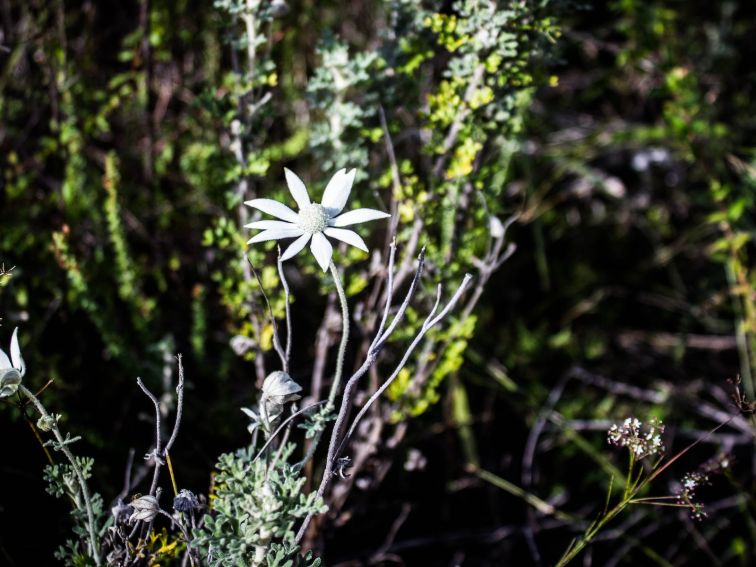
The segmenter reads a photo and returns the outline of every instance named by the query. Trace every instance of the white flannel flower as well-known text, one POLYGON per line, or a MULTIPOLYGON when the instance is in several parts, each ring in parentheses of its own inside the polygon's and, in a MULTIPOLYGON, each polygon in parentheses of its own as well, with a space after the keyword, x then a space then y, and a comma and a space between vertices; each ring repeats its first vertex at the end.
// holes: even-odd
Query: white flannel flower
POLYGON ((355 168, 348 172, 343 169, 334 174, 325 189, 321 203, 312 203, 307 190, 301 179, 288 169, 284 168, 287 185, 299 209, 298 213, 283 204, 271 199, 254 199, 244 203, 249 206, 282 220, 261 220, 245 225, 245 228, 264 230, 248 241, 249 244, 287 238, 297 238, 281 255, 282 262, 298 254, 311 241, 310 248, 322 270, 326 271, 330 265, 333 249, 326 236, 339 240, 368 252, 367 246, 357 233, 342 227, 389 217, 389 214, 377 210, 365 208, 357 209, 341 214, 350 193, 356 173, 355 168))
POLYGON ((17 334, 18 334, 18 327, 13 331, 10 348, 10 359, 1 348, 0 351, 0 398, 9 397, 16 393, 23 377, 26 369, 25 363, 21 355, 17 334))

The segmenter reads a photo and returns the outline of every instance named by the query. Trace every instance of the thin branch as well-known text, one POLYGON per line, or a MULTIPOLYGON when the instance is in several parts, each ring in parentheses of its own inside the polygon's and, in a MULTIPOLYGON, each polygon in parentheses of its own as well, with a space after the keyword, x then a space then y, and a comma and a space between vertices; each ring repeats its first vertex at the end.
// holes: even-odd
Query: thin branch
MULTIPOLYGON (((394 318, 387 329, 383 333, 382 335, 378 334, 371 347, 371 350, 382 347, 393 332, 396 327, 403 317, 415 293, 421 276, 424 270, 425 262, 425 245, 418 256, 418 266, 408 291, 394 318)), ((389 296, 386 301, 391 301, 389 296)))
POLYGON ((339 299, 341 308, 342 326, 342 334, 337 355, 337 359, 335 372, 328 399, 328 407, 332 407, 336 396, 338 392, 343 372, 344 363, 349 334, 350 324, 350 317, 346 297, 340 277, 335 265, 331 259, 329 267, 331 272, 339 299))
MULTIPOLYGON (((409 346, 395 370, 384 383, 369 399, 354 419, 350 428, 339 444, 338 438, 340 433, 341 425, 346 418, 350 403, 346 389, 339 414, 331 436, 325 470, 317 494, 322 498, 334 473, 334 466, 343 448, 353 433, 362 418, 376 400, 383 394, 406 364, 413 351, 422 340, 428 331, 446 316, 456 304, 472 279, 471 275, 467 274, 450 300, 439 313, 435 315, 440 303, 441 285, 438 286, 436 301, 433 308, 424 322, 418 334, 409 346)), ((349 381, 353 385, 367 370, 376 357, 369 354, 368 359, 349 381)), ((314 514, 309 514, 302 523, 295 539, 295 543, 300 543, 314 514)), ((380 340, 376 341, 376 346, 379 350, 393 328, 397 318, 389 327, 380 340)))
MULTIPOLYGON (((385 305, 382 317, 376 333, 376 337, 380 337, 382 334, 389 315, 393 296, 394 274, 394 270, 396 246, 396 239, 393 238, 390 245, 389 260, 387 270, 387 277, 386 290, 384 295, 385 305)), ((375 340, 370 346, 371 350, 375 345, 375 340)))
POLYGON ((167 443, 163 452, 166 457, 177 438, 181 422, 183 411, 183 405, 184 385, 185 379, 181 353, 176 356, 178 364, 178 383, 176 387, 177 397, 177 401, 176 416, 172 433, 167 443))
POLYGON ((126 498, 131 490, 132 484, 132 476, 133 466, 135 454, 135 449, 131 448, 128 454, 127 461, 124 473, 124 484, 122 490, 116 499, 116 501, 126 498))
MULTIPOLYGON (((415 274, 405 297, 396 315, 387 329, 382 332, 390 307, 392 293, 387 293, 386 304, 384 311, 384 319, 372 342, 365 360, 361 366, 350 378, 347 382, 340 407, 329 444, 328 461, 333 461, 336 454, 341 450, 341 445, 335 445, 341 437, 353 399, 357 383, 374 363, 387 340, 393 332, 398 323, 402 320, 408 306, 414 297, 419 281, 424 270, 424 247, 418 258, 418 263, 415 274)), ((394 258, 392 253, 388 261, 393 264, 394 258)))
POLYGON ((155 408, 155 426, 156 432, 155 449, 152 454, 154 461, 154 467, 153 478, 149 494, 154 496, 157 489, 160 468, 163 464, 161 454, 161 428, 160 405, 158 400, 144 384, 140 378, 137 378, 137 384, 145 394, 152 402, 155 408))
POLYGON ((287 425, 290 422, 296 417, 316 407, 324 404, 327 401, 325 400, 312 404, 293 413, 282 422, 277 429, 273 432, 259 451, 257 455, 252 459, 251 463, 256 462, 277 436, 287 425))
MULTIPOLYGON (((273 346, 281 361, 284 372, 288 372, 288 359, 283 349, 278 336, 278 328, 271 304, 265 291, 261 280, 257 272, 248 257, 247 258, 251 271, 255 278, 259 286, 270 316, 271 324, 273 328, 272 341, 273 346)), ((280 268, 280 259, 279 261, 279 270, 280 268)))

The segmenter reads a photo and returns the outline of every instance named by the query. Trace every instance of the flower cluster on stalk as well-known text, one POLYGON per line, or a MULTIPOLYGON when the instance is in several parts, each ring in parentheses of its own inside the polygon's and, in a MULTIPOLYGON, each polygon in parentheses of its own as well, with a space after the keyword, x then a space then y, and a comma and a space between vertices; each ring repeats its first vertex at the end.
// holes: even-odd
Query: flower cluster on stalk
POLYGON ((609 428, 607 436, 608 442, 615 446, 628 448, 636 460, 663 453, 664 447, 662 440, 662 435, 664 431, 664 426, 660 420, 653 418, 645 425, 637 418, 629 417, 620 424, 614 424, 609 428))

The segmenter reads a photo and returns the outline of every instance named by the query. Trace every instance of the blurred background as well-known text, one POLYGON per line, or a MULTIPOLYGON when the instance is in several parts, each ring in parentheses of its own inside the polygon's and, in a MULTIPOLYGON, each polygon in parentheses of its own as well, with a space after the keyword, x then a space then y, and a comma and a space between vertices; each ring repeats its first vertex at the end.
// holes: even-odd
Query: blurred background
MULTIPOLYGON (((654 483, 654 494, 673 494, 683 474, 725 454, 731 466, 700 491, 710 517, 698 523, 684 510, 637 506, 618 518, 581 559, 597 565, 752 565, 756 556, 754 427, 731 400, 739 377, 741 393, 754 400, 756 136, 756 5, 748 2, 661 1, 425 2, 411 0, 333 1, 143 0, 131 2, 0 0, 0 263, 0 345, 5 351, 17 325, 28 370, 24 381, 41 396, 69 432, 82 436, 76 451, 96 458, 93 484, 109 503, 121 490, 129 449, 134 448, 138 462, 152 442, 151 408, 134 383, 138 375, 170 405, 176 354, 182 352, 188 381, 182 431, 172 456, 181 484, 206 495, 217 456, 250 442, 241 406, 253 404, 265 366, 276 367, 260 285, 281 317, 284 305, 272 247, 247 247, 252 212, 240 203, 256 196, 288 200, 282 167, 294 169, 317 197, 337 168, 358 167, 352 205, 390 210, 395 222, 362 233, 373 252, 337 251, 352 306, 371 307, 371 280, 393 232, 407 263, 427 244, 429 266, 418 307, 397 343, 410 337, 440 281, 449 294, 467 271, 481 284, 393 385, 381 409, 382 433, 313 542, 328 565, 550 565, 603 507, 612 474, 623 468, 625 456, 606 444, 606 429, 628 416, 662 418, 670 455, 731 419, 678 460, 654 483)), ((0 565, 46 565, 69 532, 66 504, 46 494, 41 471, 47 461, 15 400, 1 403, 0 565)), ((337 308, 327 278, 303 255, 286 265, 294 302, 295 353, 292 374, 309 390, 317 339, 334 345, 340 328, 320 323, 337 308)))

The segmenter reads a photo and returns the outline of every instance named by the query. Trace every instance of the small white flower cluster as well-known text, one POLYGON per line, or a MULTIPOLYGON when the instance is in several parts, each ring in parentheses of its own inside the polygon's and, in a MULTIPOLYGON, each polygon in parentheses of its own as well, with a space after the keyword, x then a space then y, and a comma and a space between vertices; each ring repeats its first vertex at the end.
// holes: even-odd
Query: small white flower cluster
POLYGON ((696 500, 697 492, 700 487, 704 485, 709 485, 711 477, 722 473, 731 467, 731 457, 725 453, 720 453, 699 467, 697 471, 689 472, 684 475, 680 481, 680 485, 676 492, 678 504, 688 508, 692 519, 700 521, 705 519, 709 516, 704 510, 704 505, 696 500))
POLYGON ((701 486, 709 483, 709 476, 705 472, 699 471, 685 473, 681 481, 681 486, 678 490, 677 495, 678 503, 682 505, 690 508, 690 514, 693 519, 700 521, 708 517, 708 515, 704 510, 703 504, 695 501, 696 491, 701 486))
POLYGON ((635 459, 639 460, 649 456, 664 453, 664 447, 662 441, 662 435, 664 431, 664 426, 660 420, 653 418, 645 425, 637 418, 629 417, 620 425, 613 424, 608 431, 608 443, 620 447, 627 447, 633 454, 635 459))

